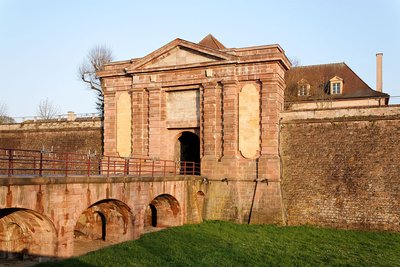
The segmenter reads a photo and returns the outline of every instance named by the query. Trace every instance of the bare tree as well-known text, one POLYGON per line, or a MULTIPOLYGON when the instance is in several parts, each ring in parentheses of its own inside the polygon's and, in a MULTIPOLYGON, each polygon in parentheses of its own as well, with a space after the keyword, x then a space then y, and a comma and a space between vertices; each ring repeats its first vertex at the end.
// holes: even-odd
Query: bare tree
POLYGON ((8 116, 7 109, 8 111, 7 105, 3 103, 0 103, 0 124, 9 123, 14 123, 15 121, 12 117, 8 116))
POLYGON ((332 106, 332 100, 333 102, 332 96, 329 91, 329 87, 330 83, 329 82, 329 78, 326 76, 322 76, 321 78, 317 80, 316 86, 312 92, 316 101, 316 105, 318 109, 327 108, 331 108, 332 106))
POLYGON ((95 73, 98 71, 103 70, 104 65, 112 61, 113 57, 111 50, 107 47, 103 45, 97 45, 90 50, 82 63, 79 67, 78 72, 80 79, 91 89, 95 91, 97 96, 96 107, 99 112, 103 115, 104 103, 103 92, 100 80, 95 73))
POLYGON ((3 104, 5 103, 0 103, 0 116, 2 117, 7 115, 7 105, 3 104))
POLYGON ((38 116, 42 119, 51 119, 55 117, 56 115, 60 113, 60 111, 59 107, 55 105, 50 101, 49 101, 47 97, 45 100, 41 100, 37 108, 37 116, 38 116))
POLYGON ((292 66, 292 67, 296 67, 301 66, 301 61, 296 57, 288 57, 289 60, 292 66))

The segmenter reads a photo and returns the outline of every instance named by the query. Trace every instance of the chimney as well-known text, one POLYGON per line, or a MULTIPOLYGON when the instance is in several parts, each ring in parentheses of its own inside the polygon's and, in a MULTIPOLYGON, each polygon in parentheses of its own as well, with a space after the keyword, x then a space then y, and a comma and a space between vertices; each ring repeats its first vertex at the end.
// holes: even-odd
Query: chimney
POLYGON ((382 72, 382 61, 383 53, 377 53, 376 56, 376 91, 382 92, 383 87, 382 72))
POLYGON ((75 121, 76 117, 76 114, 72 111, 68 111, 67 116, 67 121, 75 121))

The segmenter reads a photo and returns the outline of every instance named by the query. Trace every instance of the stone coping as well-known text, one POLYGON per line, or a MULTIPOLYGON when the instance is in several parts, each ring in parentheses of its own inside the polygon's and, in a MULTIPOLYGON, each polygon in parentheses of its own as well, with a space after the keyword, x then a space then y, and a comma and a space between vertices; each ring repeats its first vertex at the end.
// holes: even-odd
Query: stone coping
POLYGON ((287 123, 294 122, 302 120, 307 121, 314 120, 371 120, 394 119, 400 119, 400 105, 388 105, 390 106, 374 107, 361 107, 349 108, 351 107, 343 108, 326 109, 318 110, 304 110, 288 111, 284 111, 280 113, 282 123, 287 123))
POLYGON ((66 176, 68 177, 62 176, 59 177, 55 176, 50 176, 40 177, 26 176, 0 177, 0 186, 19 185, 36 185, 59 184, 76 184, 89 183, 87 184, 96 183, 119 183, 142 182, 152 182, 175 181, 191 181, 202 180, 202 176, 188 175, 184 176, 180 175, 178 176, 168 176, 164 177, 160 176, 155 177, 147 176, 149 177, 143 176, 139 177, 135 176, 112 176, 108 177, 102 176, 66 176))

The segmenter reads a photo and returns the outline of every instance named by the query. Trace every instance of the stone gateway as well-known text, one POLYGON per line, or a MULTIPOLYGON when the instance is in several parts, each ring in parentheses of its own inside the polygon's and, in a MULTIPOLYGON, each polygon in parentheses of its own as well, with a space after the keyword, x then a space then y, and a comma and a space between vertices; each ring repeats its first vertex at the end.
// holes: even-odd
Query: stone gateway
POLYGON ((179 39, 173 41, 144 57, 106 65, 104 70, 98 73, 104 89, 105 110, 104 127, 104 154, 124 157, 129 156, 183 160, 183 151, 197 151, 198 156, 184 159, 201 162, 201 175, 207 178, 209 183, 205 197, 204 218, 256 223, 284 223, 281 190, 281 166, 278 149, 279 129, 279 115, 283 108, 283 99, 285 86, 284 75, 291 66, 280 45, 272 45, 242 48, 226 48, 210 34, 197 44, 179 39), (182 137, 190 133, 198 137, 193 139, 181 142, 182 137), (264 182, 255 187, 260 180, 264 182))

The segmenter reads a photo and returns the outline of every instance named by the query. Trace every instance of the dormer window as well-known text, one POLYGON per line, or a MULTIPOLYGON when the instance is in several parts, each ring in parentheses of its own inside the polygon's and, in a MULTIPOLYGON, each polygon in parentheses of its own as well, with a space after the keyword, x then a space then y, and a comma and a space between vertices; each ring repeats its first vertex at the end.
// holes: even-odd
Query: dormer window
POLYGON ((300 85, 298 89, 298 95, 300 96, 304 96, 308 95, 307 89, 307 85, 300 85))
POLYGON ((332 83, 332 94, 339 94, 341 93, 341 89, 340 85, 342 85, 338 82, 334 82, 336 83, 332 83))
POLYGON ((342 94, 343 90, 343 79, 337 76, 336 76, 331 79, 330 80, 330 94, 334 95, 335 94, 342 94))
POLYGON ((297 83, 298 93, 297 95, 300 96, 309 96, 310 94, 310 84, 304 79, 303 79, 297 83))

